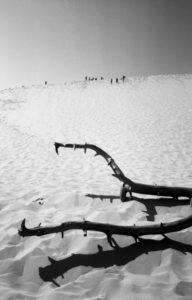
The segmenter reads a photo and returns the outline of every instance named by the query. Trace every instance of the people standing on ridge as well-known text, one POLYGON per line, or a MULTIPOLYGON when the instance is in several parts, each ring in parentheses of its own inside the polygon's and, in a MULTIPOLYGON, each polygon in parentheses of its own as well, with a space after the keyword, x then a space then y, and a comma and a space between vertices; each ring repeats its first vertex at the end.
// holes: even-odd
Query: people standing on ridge
POLYGON ((126 78, 126 76, 124 74, 122 77, 123 84, 126 78))
POLYGON ((89 76, 85 76, 85 81, 93 81, 104 80, 104 77, 101 76, 100 79, 96 77, 93 76, 89 77, 91 76, 87 77, 89 76))

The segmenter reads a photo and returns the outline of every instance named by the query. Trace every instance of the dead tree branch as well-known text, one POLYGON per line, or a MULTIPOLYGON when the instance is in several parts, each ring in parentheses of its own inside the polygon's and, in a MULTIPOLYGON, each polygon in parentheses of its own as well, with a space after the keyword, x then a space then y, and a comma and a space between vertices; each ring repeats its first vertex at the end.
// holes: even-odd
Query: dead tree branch
POLYGON ((96 152, 95 156, 101 155, 106 161, 109 166, 110 166, 114 173, 112 175, 124 183, 120 193, 120 197, 122 202, 127 201, 126 194, 129 193, 132 199, 132 193, 141 194, 160 196, 166 197, 170 197, 176 200, 179 197, 186 197, 191 200, 192 198, 192 188, 184 187, 161 186, 157 185, 149 185, 135 182, 128 178, 124 174, 120 168, 116 163, 112 157, 106 152, 98 147, 92 144, 69 144, 55 143, 55 150, 57 154, 60 147, 70 148, 77 149, 84 149, 84 153, 88 149, 94 150, 96 152))
POLYGON ((61 233, 62 239, 64 236, 64 232, 71 230, 83 230, 85 237, 88 231, 94 231, 104 233, 107 237, 109 243, 112 247, 116 246, 112 235, 116 235, 131 236, 137 241, 138 237, 146 235, 165 235, 165 234, 182 230, 192 226, 192 215, 187 217, 176 221, 165 223, 156 224, 150 225, 144 225, 122 226, 110 224, 102 223, 92 222, 85 220, 82 222, 77 221, 65 222, 60 225, 56 226, 46 226, 44 227, 40 225, 36 227, 32 228, 27 228, 25 224, 25 218, 21 224, 21 228, 18 232, 21 237, 29 236, 40 236, 44 235, 57 233, 61 233))
POLYGON ((106 152, 97 146, 90 144, 84 143, 86 144, 67 144, 55 143, 55 150, 58 155, 59 153, 58 151, 60 147, 71 148, 75 150, 78 149, 84 149, 84 153, 86 153, 87 149, 90 149, 96 152, 95 155, 95 156, 99 156, 99 155, 104 158, 109 166, 110 166, 114 173, 113 176, 117 177, 119 180, 124 182, 126 179, 125 175, 124 174, 120 168, 116 163, 114 159, 106 152))

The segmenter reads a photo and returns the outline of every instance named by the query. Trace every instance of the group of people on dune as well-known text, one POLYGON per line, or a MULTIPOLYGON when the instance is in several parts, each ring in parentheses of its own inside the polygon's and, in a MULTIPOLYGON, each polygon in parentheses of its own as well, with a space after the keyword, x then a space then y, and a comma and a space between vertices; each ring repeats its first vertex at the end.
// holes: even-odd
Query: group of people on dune
MULTIPOLYGON (((110 83, 113 84, 113 82, 116 83, 120 83, 120 81, 125 82, 126 77, 124 74, 120 79, 118 78, 114 78, 116 79, 112 78, 110 79, 110 83)), ((104 80, 104 77, 100 77, 99 79, 96 77, 91 76, 93 77, 91 77, 85 76, 85 81, 91 81, 104 80)))
MULTIPOLYGON (((124 74, 120 79, 118 78, 111 78, 110 81, 111 84, 116 83, 125 82, 126 77, 124 74)), ((104 77, 101 76, 100 78, 94 77, 93 76, 91 77, 85 76, 85 81, 91 81, 104 80, 104 77)), ((45 81, 45 85, 49 84, 47 83, 49 82, 45 81)))

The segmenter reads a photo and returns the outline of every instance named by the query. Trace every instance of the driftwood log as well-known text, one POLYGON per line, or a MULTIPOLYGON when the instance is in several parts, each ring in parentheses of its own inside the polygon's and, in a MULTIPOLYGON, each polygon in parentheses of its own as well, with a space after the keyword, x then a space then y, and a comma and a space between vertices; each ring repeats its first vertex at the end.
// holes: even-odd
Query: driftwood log
POLYGON ((27 228, 25 224, 25 219, 22 221, 20 230, 18 231, 19 235, 23 237, 30 236, 40 236, 44 235, 57 233, 61 233, 62 239, 64 236, 64 232, 71 230, 81 230, 84 232, 84 236, 86 236, 88 231, 95 231, 100 232, 106 235, 109 243, 112 247, 116 247, 117 245, 113 237, 111 236, 115 235, 132 236, 136 242, 139 237, 147 235, 164 235, 168 233, 179 231, 192 226, 192 215, 187 217, 179 220, 166 223, 155 224, 151 225, 143 225, 122 226, 111 224, 92 222, 85 220, 81 222, 77 221, 72 221, 63 223, 57 226, 46 226, 44 227, 40 225, 36 227, 32 228, 27 228))
POLYGON ((70 148, 77 149, 84 149, 85 154, 88 148, 96 152, 95 155, 96 156, 100 155, 104 158, 113 171, 113 176, 120 180, 123 184, 120 193, 120 198, 122 202, 128 201, 127 200, 126 196, 128 192, 132 200, 132 193, 141 194, 168 197, 170 197, 176 200, 180 197, 185 197, 191 200, 192 198, 192 188, 186 187, 178 187, 158 185, 151 185, 135 182, 128 178, 124 174, 113 158, 106 152, 97 146, 92 144, 64 144, 55 142, 55 150, 57 154, 60 147, 70 148))

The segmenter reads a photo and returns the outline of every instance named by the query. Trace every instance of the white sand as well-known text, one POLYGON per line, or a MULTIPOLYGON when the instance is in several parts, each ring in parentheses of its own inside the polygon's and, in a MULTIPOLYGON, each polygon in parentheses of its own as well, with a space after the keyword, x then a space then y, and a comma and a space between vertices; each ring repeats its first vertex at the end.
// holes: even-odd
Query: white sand
POLYGON ((158 242, 163 237, 153 236, 143 244, 135 244, 131 237, 115 237, 121 248, 118 252, 111 249, 104 235, 97 233, 88 233, 88 237, 84 237, 82 231, 68 232, 62 241, 60 234, 41 237, 20 237, 17 232, 24 217, 28 226, 37 226, 41 221, 43 225, 55 225, 68 220, 81 220, 85 218, 91 221, 108 222, 120 225, 142 224, 165 221, 171 221, 189 215, 192 209, 185 200, 182 205, 175 205, 174 201, 164 202, 149 200, 145 202, 133 201, 121 203, 119 198, 120 182, 111 176, 111 171, 101 157, 94 157, 90 149, 86 155, 81 150, 74 152, 69 149, 61 149, 58 157, 54 151, 53 142, 94 143, 112 155, 127 176, 134 180, 149 183, 192 186, 192 76, 165 76, 151 77, 146 80, 130 80, 125 84, 111 85, 107 82, 98 82, 26 87, 0 91, 0 186, 1 190, 0 213, 0 299, 40 299, 44 300, 69 299, 106 299, 191 299, 192 291, 192 228, 168 235, 176 242, 158 242), (34 201, 38 198, 43 198, 42 205, 34 201), (56 260, 55 265, 49 261, 48 256, 56 260), (60 287, 56 287, 51 281, 53 278, 60 287), (112 204, 109 199, 110 194, 114 199, 112 204), (104 250, 99 252, 98 244, 104 250), (94 196, 88 198, 87 193, 94 196), (105 198, 102 202, 101 195, 105 198))

